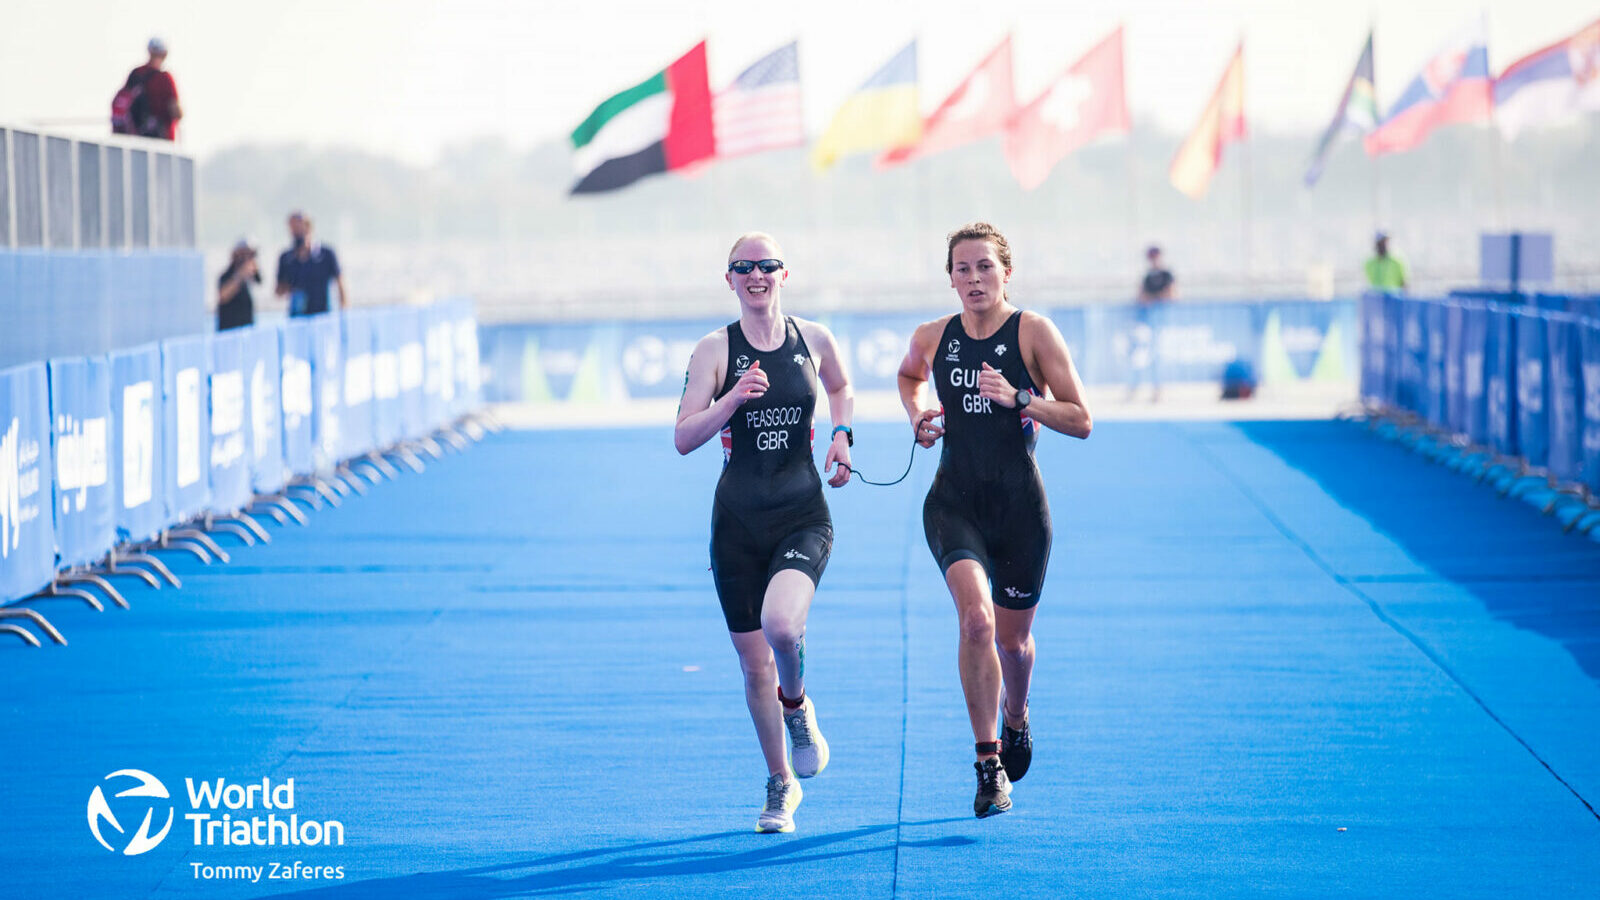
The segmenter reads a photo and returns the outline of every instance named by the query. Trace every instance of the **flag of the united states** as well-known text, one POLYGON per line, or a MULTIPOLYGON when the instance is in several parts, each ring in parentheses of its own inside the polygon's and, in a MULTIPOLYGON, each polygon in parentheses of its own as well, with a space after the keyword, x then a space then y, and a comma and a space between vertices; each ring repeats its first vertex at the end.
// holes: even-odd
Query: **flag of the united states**
POLYGON ((713 123, 718 157, 727 157, 780 148, 799 146, 805 144, 796 41, 774 51, 751 65, 724 90, 714 94, 713 123))

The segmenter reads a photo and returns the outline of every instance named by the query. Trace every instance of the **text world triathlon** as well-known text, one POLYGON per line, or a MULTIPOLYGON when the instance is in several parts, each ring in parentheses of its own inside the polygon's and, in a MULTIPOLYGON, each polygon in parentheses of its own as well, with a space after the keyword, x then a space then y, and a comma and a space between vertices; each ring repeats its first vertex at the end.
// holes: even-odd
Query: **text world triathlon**
POLYGON ((218 778, 213 783, 185 778, 191 808, 213 811, 189 813, 184 817, 193 822, 195 846, 267 846, 288 845, 331 846, 344 844, 344 825, 338 821, 301 820, 296 812, 282 819, 273 811, 264 816, 236 817, 230 812, 215 816, 217 810, 293 810, 295 805, 294 779, 290 778, 275 787, 266 777, 258 784, 237 784, 218 778))

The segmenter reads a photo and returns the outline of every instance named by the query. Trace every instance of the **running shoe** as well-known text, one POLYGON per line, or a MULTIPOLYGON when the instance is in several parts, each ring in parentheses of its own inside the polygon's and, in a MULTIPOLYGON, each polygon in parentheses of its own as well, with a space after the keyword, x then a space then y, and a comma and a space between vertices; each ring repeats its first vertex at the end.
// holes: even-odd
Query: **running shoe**
POLYGON ((816 723, 815 709, 808 695, 797 710, 784 710, 784 721, 790 738, 792 767, 796 775, 801 778, 813 777, 825 768, 829 760, 829 748, 816 723))
POLYGON ((1027 772, 1031 764, 1033 746, 1027 711, 1025 711, 1022 729, 1014 729, 1006 723, 1002 712, 1001 747, 999 754, 999 759, 1010 781, 1015 782, 1021 780, 1027 772))
POLYGON ((766 801, 755 828, 758 833, 789 833, 794 831, 793 811, 801 804, 802 792, 798 780, 786 777, 781 773, 769 777, 766 787, 766 801))
POLYGON ((1011 786, 1005 769, 997 758, 991 757, 974 763, 977 774, 978 786, 974 804, 975 815, 980 819, 1009 811, 1012 805, 1010 797, 1011 786))

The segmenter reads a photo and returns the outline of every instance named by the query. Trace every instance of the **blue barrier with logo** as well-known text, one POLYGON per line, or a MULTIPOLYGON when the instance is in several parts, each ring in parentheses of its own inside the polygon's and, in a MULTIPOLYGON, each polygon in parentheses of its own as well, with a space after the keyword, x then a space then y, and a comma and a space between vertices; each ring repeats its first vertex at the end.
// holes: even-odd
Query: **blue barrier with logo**
POLYGON ((1447 301, 1440 304, 1443 318, 1443 363, 1444 423, 1449 430, 1458 434, 1466 434, 1468 430, 1465 389, 1465 349, 1464 344, 1465 310, 1461 303, 1447 301))
POLYGON ((402 403, 400 396, 399 357, 400 353, 401 329, 398 310, 387 309, 374 311, 371 318, 373 328, 372 371, 372 395, 373 447, 386 448, 398 443, 402 436, 402 403))
POLYGON ((1516 400, 1515 404, 1516 430, 1519 452, 1530 465, 1543 468, 1549 463, 1550 437, 1549 398, 1546 371, 1548 347, 1548 321, 1543 314, 1529 311, 1514 314, 1516 400))
POLYGON ((250 337, 246 348, 248 381, 250 434, 249 449, 250 484, 254 493, 273 494, 281 490, 289 478, 284 463, 281 384, 281 351, 278 328, 270 326, 256 326, 245 330, 250 337))
POLYGON ((1550 442, 1547 467, 1558 479, 1568 482, 1580 481, 1582 473, 1582 375, 1581 334, 1578 317, 1562 313, 1551 313, 1545 317, 1547 322, 1549 425, 1550 442))
POLYGON ((226 514, 237 512, 249 504, 253 496, 250 484, 250 434, 247 365, 251 355, 252 329, 236 329, 216 334, 210 342, 211 358, 210 390, 211 438, 209 469, 211 484, 211 510, 226 514))
POLYGON ((336 467, 341 458, 343 409, 343 383, 344 371, 342 322, 336 314, 325 313, 299 321, 310 323, 311 337, 314 412, 313 417, 313 459, 316 472, 327 472, 336 467))
POLYGON ((114 489, 111 468, 111 377, 109 360, 102 356, 55 359, 48 363, 52 446, 55 477, 53 491, 56 550, 62 567, 82 565, 105 556, 116 543, 114 489))
POLYGON ((162 343, 164 398, 161 444, 164 448, 162 464, 167 524, 188 521, 205 512, 210 506, 209 452, 210 444, 210 417, 209 384, 210 358, 207 335, 170 339, 162 343))
POLYGON ((315 387, 312 362, 313 354, 314 324, 303 319, 290 320, 281 327, 280 394, 282 401, 282 436, 284 464, 290 475, 309 475, 315 471, 313 452, 314 437, 315 387))
MULTIPOLYGON (((857 390, 896 390, 898 369, 907 352, 912 333, 927 317, 914 313, 856 315, 838 320, 835 335, 857 390)), ((669 369, 662 379, 663 387, 659 395, 681 397, 689 356, 695 341, 710 329, 702 329, 692 339, 681 330, 670 337, 669 369)))
POLYGON ((1362 338, 1361 343, 1359 389, 1361 397, 1370 402, 1383 402, 1388 399, 1385 379, 1388 343, 1385 295, 1370 291, 1362 294, 1358 301, 1362 338))
POLYGON ((1427 340, 1425 333, 1424 302, 1411 298, 1398 298, 1396 302, 1400 318, 1399 323, 1401 338, 1398 380, 1398 402, 1401 407, 1420 414, 1425 413, 1426 365, 1427 340))
POLYGON ((1491 303, 1488 312, 1488 338, 1486 344, 1485 390, 1488 445, 1498 453, 1507 456, 1515 456, 1518 452, 1515 403, 1516 397, 1516 365, 1515 320, 1509 307, 1491 303))
POLYGON ((1447 393, 1445 381, 1445 352, 1447 335, 1446 310, 1442 304, 1431 303, 1424 306, 1422 320, 1425 345, 1423 391, 1423 413, 1430 421, 1443 423, 1447 417, 1447 393))
POLYGON ((372 312, 364 310, 352 310, 342 314, 343 338, 343 403, 340 413, 340 459, 349 459, 364 455, 376 448, 373 394, 374 368, 373 364, 374 328, 372 312))
POLYGON ((427 417, 425 332, 422 311, 415 307, 400 307, 394 311, 398 350, 397 354, 400 401, 400 432, 403 439, 416 439, 427 435, 432 429, 433 424, 427 417))
POLYGON ((474 307, 469 300, 449 301, 447 307, 454 321, 455 356, 453 369, 456 377, 456 394, 452 411, 452 418, 460 416, 478 408, 481 402, 481 368, 477 326, 474 307))
POLYGON ((49 392, 46 364, 38 362, 0 371, 0 603, 31 594, 52 581, 56 571, 56 546, 52 508, 53 467, 51 458, 49 392))
POLYGON ((1588 319, 1580 324, 1582 390, 1581 417, 1581 436, 1582 482, 1593 491, 1600 491, 1600 320, 1588 319))
POLYGON ((1474 444, 1487 446, 1489 439, 1487 391, 1489 314, 1487 305, 1465 304, 1463 319, 1462 359, 1463 371, 1463 398, 1465 433, 1474 444))
POLYGON ((423 316, 426 332, 425 343, 426 363, 424 392, 426 407, 426 421, 430 429, 444 424, 450 420, 456 385, 454 370, 455 354, 453 321, 439 305, 433 305, 424 310, 423 316))
POLYGON ((111 463, 116 530, 120 541, 142 541, 155 537, 167 524, 165 504, 164 452, 161 440, 165 412, 161 348, 155 343, 110 354, 112 421, 112 448, 111 463))

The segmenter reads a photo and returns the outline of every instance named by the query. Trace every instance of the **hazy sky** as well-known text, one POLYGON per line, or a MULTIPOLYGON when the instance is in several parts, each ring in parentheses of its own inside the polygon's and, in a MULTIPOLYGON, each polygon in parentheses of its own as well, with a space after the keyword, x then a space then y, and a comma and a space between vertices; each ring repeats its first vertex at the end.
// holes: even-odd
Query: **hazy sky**
MULTIPOLYGON (((8 0, 0 40, 0 122, 29 123, 44 119, 105 122, 111 97, 154 33, 167 40, 186 115, 180 134, 186 147, 201 157, 237 142, 288 141, 350 145, 426 163, 447 143, 494 134, 522 147, 567 133, 604 97, 657 71, 702 37, 708 38, 713 89, 769 50, 798 36, 808 127, 820 132, 840 100, 909 39, 919 37, 923 106, 930 110, 1009 28, 1014 31, 1019 94, 1026 99, 1119 22, 1126 25, 1129 104, 1135 117, 1182 131, 1197 117, 1239 36, 1246 40, 1247 115, 1256 129, 1314 131, 1329 119, 1370 24, 1376 24, 1376 75, 1381 103, 1390 103, 1438 43, 1479 9, 1454 0, 1402 0, 1374 6, 1318 0, 1107 0, 1072 8, 1058 0, 995 2, 832 0, 766 4, 728 0, 541 2, 504 0, 291 0, 249 5, 171 0, 8 0)), ((1496 0, 1486 3, 1493 69, 1600 19, 1600 0, 1496 0)))

